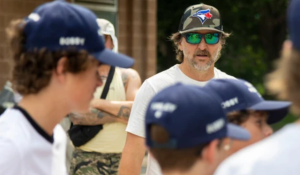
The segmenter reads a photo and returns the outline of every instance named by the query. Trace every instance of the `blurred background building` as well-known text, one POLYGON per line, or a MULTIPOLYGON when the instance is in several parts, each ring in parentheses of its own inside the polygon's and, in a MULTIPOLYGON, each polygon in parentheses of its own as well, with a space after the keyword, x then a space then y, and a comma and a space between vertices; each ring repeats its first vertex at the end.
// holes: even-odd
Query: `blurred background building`
MULTIPOLYGON (((157 4, 156 0, 68 0, 69 2, 81 5, 86 7, 93 11, 99 18, 104 18, 112 22, 115 26, 117 32, 116 33, 119 40, 119 52, 133 57, 136 61, 133 68, 137 70, 143 80, 155 74, 156 72, 156 14, 157 4)), ((9 77, 12 70, 12 64, 9 49, 7 43, 5 29, 11 20, 23 18, 29 15, 38 5, 51 1, 52 0, 0 0, 0 88, 2 88, 4 84, 10 77, 9 77)))

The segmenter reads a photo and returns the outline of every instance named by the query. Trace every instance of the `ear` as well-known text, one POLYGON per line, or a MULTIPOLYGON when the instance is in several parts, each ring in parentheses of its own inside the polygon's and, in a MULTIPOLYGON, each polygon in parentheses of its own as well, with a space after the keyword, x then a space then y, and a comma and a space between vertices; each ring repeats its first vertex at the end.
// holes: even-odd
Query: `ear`
POLYGON ((182 47, 183 38, 183 36, 178 43, 178 46, 177 46, 180 51, 183 51, 183 45, 182 47))
POLYGON ((292 48, 292 42, 289 40, 285 40, 283 44, 283 51, 290 51, 292 48))
POLYGON ((215 158, 217 153, 216 154, 217 150, 217 146, 219 141, 218 140, 214 140, 212 141, 203 149, 202 154, 202 156, 201 154, 203 160, 207 161, 209 164, 213 164, 215 162, 215 158))
POLYGON ((220 47, 219 45, 220 48, 220 52, 222 50, 223 46, 224 45, 220 43, 220 47))
POLYGON ((54 72, 55 77, 57 78, 59 82, 64 82, 66 78, 66 65, 68 60, 67 57, 62 57, 58 62, 54 72))
POLYGON ((224 138, 222 141, 221 149, 225 149, 223 150, 228 151, 230 150, 232 146, 232 142, 234 142, 232 139, 228 138, 224 138))

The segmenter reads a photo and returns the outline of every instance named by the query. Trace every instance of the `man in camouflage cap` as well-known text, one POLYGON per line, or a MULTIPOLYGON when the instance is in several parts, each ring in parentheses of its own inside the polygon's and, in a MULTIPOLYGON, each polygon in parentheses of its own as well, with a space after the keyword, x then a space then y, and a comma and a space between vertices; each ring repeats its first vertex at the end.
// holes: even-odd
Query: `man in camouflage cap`
POLYGON ((174 43, 176 47, 177 55, 177 59, 180 63, 184 63, 184 57, 189 64, 189 65, 201 71, 205 71, 212 72, 215 63, 221 55, 221 51, 222 47, 225 43, 225 38, 229 37, 229 34, 224 32, 221 17, 219 11, 215 7, 204 4, 199 4, 188 7, 185 11, 181 19, 179 26, 178 32, 172 35, 171 39, 174 43), (208 56, 208 59, 202 58, 208 56), (202 42, 202 37, 204 39, 202 42))
POLYGON ((215 7, 206 5, 205 4, 202 4, 198 5, 194 5, 187 8, 182 17, 181 20, 179 28, 180 33, 184 33, 191 32, 198 30, 210 30, 220 32, 223 34, 225 34, 224 30, 223 32, 223 27, 221 19, 219 12, 215 7))
MULTIPOLYGON (((204 86, 208 81, 214 78, 234 78, 221 71, 214 67, 215 62, 219 59, 221 50, 225 43, 225 38, 230 35, 223 31, 222 22, 218 10, 214 7, 203 4, 191 5, 186 9, 181 19, 178 32, 172 35, 171 39, 176 46, 177 58, 180 64, 175 65, 169 69, 158 74, 146 80, 139 90, 135 99, 131 112, 128 124, 126 129, 127 133, 127 140, 123 152, 119 172, 120 175, 126 175, 139 174, 144 155, 146 150, 145 145, 145 112, 149 102, 154 95, 164 88, 178 82, 182 82, 186 84, 192 84, 200 86, 204 86)), ((161 171, 156 161, 149 155, 148 160, 147 175, 160 175, 161 171)))

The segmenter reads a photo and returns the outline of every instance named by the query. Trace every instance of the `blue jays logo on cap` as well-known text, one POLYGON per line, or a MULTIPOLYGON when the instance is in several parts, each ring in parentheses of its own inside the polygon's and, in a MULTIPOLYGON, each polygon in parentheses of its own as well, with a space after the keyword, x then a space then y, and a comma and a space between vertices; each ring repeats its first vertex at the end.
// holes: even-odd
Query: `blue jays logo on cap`
POLYGON ((200 19, 201 23, 204 24, 204 23, 207 19, 211 19, 212 15, 210 12, 210 9, 205 9, 207 10, 200 10, 195 13, 192 17, 196 17, 200 19))

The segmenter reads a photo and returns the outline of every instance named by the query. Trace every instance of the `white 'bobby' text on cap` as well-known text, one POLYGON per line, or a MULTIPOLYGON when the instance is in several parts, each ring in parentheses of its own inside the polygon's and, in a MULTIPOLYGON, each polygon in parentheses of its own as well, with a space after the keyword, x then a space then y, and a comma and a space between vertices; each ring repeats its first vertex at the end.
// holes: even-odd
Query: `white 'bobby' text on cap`
POLYGON ((85 38, 75 37, 61 37, 59 41, 60 45, 84 45, 85 41, 85 38))
POLYGON ((207 125, 206 128, 206 132, 209 134, 219 131, 220 129, 224 127, 225 123, 224 119, 222 118, 221 118, 217 120, 212 123, 207 125))
POLYGON ((226 109, 227 108, 235 105, 238 104, 238 98, 236 97, 233 98, 228 100, 221 103, 223 109, 226 109))

